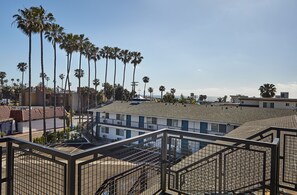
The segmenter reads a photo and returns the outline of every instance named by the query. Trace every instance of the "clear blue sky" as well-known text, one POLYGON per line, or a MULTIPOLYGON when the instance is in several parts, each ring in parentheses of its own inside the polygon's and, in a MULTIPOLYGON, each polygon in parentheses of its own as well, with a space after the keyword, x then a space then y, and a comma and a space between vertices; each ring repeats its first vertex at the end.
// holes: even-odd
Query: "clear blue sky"
MULTIPOLYGON (((211 0, 115 0, 50 0, 46 1, 32 0, 9 0, 0 2, 0 31, 1 35, 0 54, 0 71, 7 71, 7 78, 22 78, 16 66, 21 61, 27 62, 28 54, 28 38, 17 29, 15 25, 11 25, 13 20, 12 16, 21 8, 41 5, 49 12, 53 12, 57 23, 64 27, 67 33, 84 34, 99 47, 106 45, 115 46, 133 51, 140 51, 144 57, 143 62, 136 68, 136 80, 140 82, 138 88, 143 91, 142 76, 150 76, 150 81, 148 85, 154 88, 154 95, 159 94, 158 87, 163 84, 168 92, 174 86, 178 95, 182 93, 187 96, 192 92, 198 95, 219 96, 235 94, 243 94, 253 96, 259 96, 258 87, 264 83, 272 83, 276 85, 278 94, 281 91, 289 91, 291 97, 297 97, 297 0, 223 0, 219 1, 211 0)), ((35 35, 33 41, 33 68, 34 76, 33 83, 39 83, 40 64, 39 37, 35 35)), ((46 72, 52 80, 53 51, 50 44, 45 41, 45 58, 46 72)), ((65 52, 58 50, 58 73, 64 73, 66 61, 65 52)), ((105 61, 98 61, 98 71, 100 82, 104 82, 104 73, 105 61)), ((132 65, 129 65, 127 71, 127 88, 132 80, 132 65)), ((117 83, 121 83, 123 64, 118 62, 118 70, 117 83)), ((108 82, 113 83, 113 63, 110 63, 108 82)), ((74 54, 72 75, 78 64, 78 55, 74 54)), ((77 78, 72 78, 73 87, 77 86, 77 78)), ((87 70, 87 61, 83 59, 83 69, 87 70)), ((84 85, 88 85, 86 75, 83 80, 84 85)))

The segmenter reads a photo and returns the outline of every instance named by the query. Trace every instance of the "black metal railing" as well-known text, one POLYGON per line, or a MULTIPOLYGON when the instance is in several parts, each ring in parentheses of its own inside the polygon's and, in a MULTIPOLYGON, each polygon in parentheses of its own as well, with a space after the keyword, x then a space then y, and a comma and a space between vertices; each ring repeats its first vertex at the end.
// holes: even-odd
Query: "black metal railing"
POLYGON ((0 139, 1 144, 7 144, 0 149, 2 169, 0 173, 1 179, 2 194, 67 194, 71 195, 80 194, 155 194, 169 190, 185 194, 218 193, 230 193, 237 194, 255 192, 278 194, 278 161, 279 142, 277 138, 270 142, 262 142, 251 140, 246 140, 167 129, 162 129, 132 138, 85 150, 78 153, 72 154, 13 138, 6 138, 0 139))

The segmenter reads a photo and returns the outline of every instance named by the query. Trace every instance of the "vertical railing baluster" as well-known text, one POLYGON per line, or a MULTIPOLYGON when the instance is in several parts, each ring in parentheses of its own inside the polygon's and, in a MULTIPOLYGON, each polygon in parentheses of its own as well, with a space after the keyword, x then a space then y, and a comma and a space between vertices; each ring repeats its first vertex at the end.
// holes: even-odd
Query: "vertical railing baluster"
POLYGON ((75 195, 76 193, 75 194, 76 188, 76 172, 75 174, 76 170, 76 166, 75 159, 71 158, 69 160, 68 158, 67 172, 68 170, 67 175, 67 194, 70 195, 75 195))
POLYGON ((167 149, 168 135, 167 131, 164 131, 163 133, 161 149, 161 190, 164 194, 166 191, 166 175, 167 169, 166 171, 167 167, 167 149))
POLYGON ((271 149, 271 172, 270 177, 271 175, 270 188, 270 194, 273 195, 277 195, 279 190, 279 140, 277 137, 275 140, 274 138, 273 144, 274 144, 271 149))
POLYGON ((2 193, 2 160, 3 156, 2 158, 3 153, 2 150, 2 146, 0 146, 0 159, 1 157, 0 162, 0 168, 1 166, 0 171, 0 182, 1 180, 0 185, 0 193, 2 193))
POLYGON ((13 193, 13 162, 13 149, 12 144, 11 142, 7 142, 7 149, 6 166, 6 175, 7 179, 6 186, 6 194, 8 195, 12 195, 13 193))

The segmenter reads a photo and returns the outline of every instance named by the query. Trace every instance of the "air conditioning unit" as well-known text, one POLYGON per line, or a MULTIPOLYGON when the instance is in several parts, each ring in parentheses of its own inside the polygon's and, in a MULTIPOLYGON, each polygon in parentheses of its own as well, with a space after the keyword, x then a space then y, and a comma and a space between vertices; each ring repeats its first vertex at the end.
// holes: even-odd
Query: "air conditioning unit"
POLYGON ((154 127, 155 126, 151 125, 146 126, 149 128, 147 129, 154 129, 154 127))
POLYGON ((119 125, 122 125, 122 121, 117 121, 118 126, 119 125))
POLYGON ((104 138, 107 138, 107 136, 105 135, 101 136, 104 138))
POLYGON ((103 123, 107 123, 107 120, 105 119, 104 118, 103 123))
POLYGON ((105 116, 102 116, 102 118, 105 118, 105 116))

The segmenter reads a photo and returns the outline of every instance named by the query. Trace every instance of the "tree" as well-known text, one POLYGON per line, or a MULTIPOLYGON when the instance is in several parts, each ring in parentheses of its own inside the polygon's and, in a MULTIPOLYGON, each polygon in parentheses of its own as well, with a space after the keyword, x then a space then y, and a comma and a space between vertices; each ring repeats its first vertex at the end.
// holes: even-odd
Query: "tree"
POLYGON ((159 88, 159 90, 161 93, 161 101, 163 98, 163 93, 165 90, 165 88, 162 84, 159 88))
POLYGON ((176 89, 175 88, 171 88, 170 92, 172 92, 170 93, 174 95, 176 91, 176 89))
POLYGON ((144 57, 142 57, 140 52, 132 52, 131 55, 131 60, 132 58, 131 63, 132 63, 134 68, 133 71, 133 80, 132 82, 133 84, 132 87, 133 85, 132 90, 132 94, 133 94, 137 93, 135 91, 135 74, 136 66, 142 62, 143 58, 144 57))
POLYGON ((61 87, 63 90, 63 80, 65 77, 65 75, 64 74, 60 74, 59 77, 61 79, 62 83, 61 82, 61 87))
POLYGON ((187 102, 187 101, 183 94, 181 94, 179 99, 179 103, 182 103, 183 104, 187 102))
POLYGON ((104 84, 107 83, 107 77, 108 61, 109 57, 110 59, 111 53, 111 48, 107 46, 104 46, 100 51, 100 55, 101 57, 106 59, 106 63, 105 74, 105 81, 103 85, 104 87, 104 95, 106 92, 105 86, 109 86, 104 84))
POLYGON ((22 89, 24 85, 24 73, 26 70, 28 66, 27 67, 27 63, 23 62, 19 62, 21 63, 18 63, 17 68, 18 68, 21 73, 22 71, 22 89))
POLYGON ((115 96, 114 94, 115 100, 124 100, 123 97, 124 99, 123 95, 124 91, 123 87, 119 84, 114 88, 117 88, 113 91, 115 91, 115 96))
MULTIPOLYGON (((75 69, 75 74, 74 74, 78 79, 79 81, 84 75, 84 70, 80 69, 75 69)), ((82 105, 80 104, 78 104, 78 109, 79 113, 78 111, 79 117, 79 124, 81 124, 81 115, 82 105)), ((78 99, 81 99, 81 95, 80 93, 78 99)), ((79 87, 79 91, 81 91, 80 89, 80 85, 79 87)))
POLYGON ((150 94, 150 99, 152 99, 153 88, 151 86, 150 88, 149 86, 148 91, 150 94))
POLYGON ((123 88, 125 88, 125 84, 124 86, 125 82, 126 68, 126 64, 130 62, 132 57, 131 54, 132 53, 127 50, 121 50, 120 55, 119 53, 120 57, 120 58, 124 64, 123 76, 123 80, 122 84, 123 88))
POLYGON ((48 89, 48 82, 50 79, 50 77, 48 76, 46 76, 45 79, 47 82, 46 86, 48 89))
POLYGON ((4 83, 4 79, 6 76, 6 72, 0 72, 0 83, 2 87, 4 83))
POLYGON ((207 95, 199 95, 199 96, 198 100, 201 101, 205 101, 207 99, 207 95))
POLYGON ((164 102, 173 103, 175 103, 175 98, 173 93, 170 93, 168 92, 164 95, 163 100, 164 102))
POLYGON ((261 97, 266 98, 270 98, 274 97, 276 92, 276 88, 274 84, 270 84, 266 83, 268 84, 264 84, 259 88, 261 97))
POLYGON ((100 83, 98 78, 97 80, 97 63, 96 65, 97 60, 100 60, 101 59, 99 51, 100 51, 98 47, 93 47, 91 53, 92 51, 92 58, 94 62, 94 78, 93 83, 95 87, 95 106, 97 106, 98 102, 97 104, 98 100, 97 102, 98 98, 97 95, 98 95, 97 91, 97 87, 98 87, 100 83))
POLYGON ((111 59, 114 59, 114 80, 113 84, 114 88, 114 98, 115 100, 115 95, 116 83, 115 85, 116 81, 116 60, 119 59, 120 59, 120 54, 119 54, 121 50, 121 49, 117 47, 113 47, 112 49, 111 47, 111 59))
POLYGON ((144 76, 143 79, 142 79, 145 84, 144 87, 144 98, 145 96, 146 86, 147 82, 148 84, 150 79, 148 76, 144 76))
POLYGON ((36 33, 36 26, 34 16, 32 10, 30 9, 25 8, 24 10, 20 9, 18 10, 18 14, 16 14, 12 17, 14 18, 14 22, 12 22, 17 24, 17 28, 21 30, 29 39, 28 59, 29 79, 29 141, 32 142, 32 121, 31 96, 31 72, 31 61, 32 33, 36 33))
POLYGON ((105 90, 104 94, 105 96, 108 100, 111 99, 112 95, 113 97, 113 86, 108 83, 105 83, 104 86, 105 90))
MULTIPOLYGON (((64 30, 65 29, 57 24, 50 24, 49 27, 45 33, 45 37, 48 41, 52 43, 53 48, 54 52, 54 89, 54 132, 56 132, 56 95, 56 73, 56 63, 56 48, 57 44, 61 43, 62 41, 63 36, 65 35, 64 30)), ((62 81, 63 83, 63 80, 62 81)))
MULTIPOLYGON (((52 13, 47 13, 42 6, 38 7, 31 7, 35 21, 35 24, 36 30, 40 35, 40 39, 41 63, 41 73, 44 74, 44 70, 43 53, 43 37, 44 31, 48 30, 49 26, 55 19, 52 13)), ((42 77, 42 86, 43 98, 42 96, 43 102, 43 127, 44 135, 46 135, 46 115, 45 108, 46 104, 45 89, 45 77, 42 77)))

